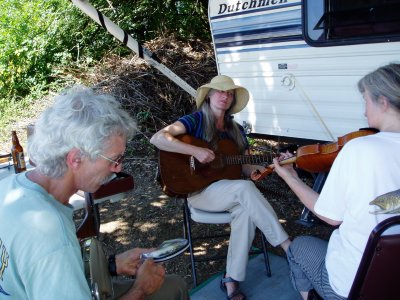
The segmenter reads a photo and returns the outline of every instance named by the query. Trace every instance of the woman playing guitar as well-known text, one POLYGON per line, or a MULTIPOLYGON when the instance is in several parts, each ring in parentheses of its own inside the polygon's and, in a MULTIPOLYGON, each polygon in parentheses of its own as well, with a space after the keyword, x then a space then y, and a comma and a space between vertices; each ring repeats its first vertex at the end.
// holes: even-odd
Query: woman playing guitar
MULTIPOLYGON (((240 291, 238 281, 243 281, 245 276, 249 250, 257 227, 263 232, 269 242, 274 246, 280 245, 286 252, 289 241, 288 236, 280 224, 274 210, 256 187, 252 181, 240 179, 241 173, 248 176, 255 175, 257 170, 264 171, 264 167, 256 165, 245 164, 240 167, 240 172, 236 178, 223 179, 213 182, 203 189, 189 195, 188 200, 193 207, 210 212, 230 211, 232 217, 231 226, 231 233, 228 252, 226 273, 221 282, 221 288, 227 292, 228 298, 237 300, 245 299, 245 295, 240 291)), ((235 84, 230 77, 221 75, 213 78, 210 83, 202 86, 197 91, 196 102, 198 110, 192 114, 184 116, 172 124, 160 130, 149 141, 163 151, 173 152, 193 157, 202 164, 206 164, 215 160, 219 145, 226 139, 232 141, 236 146, 240 154, 248 154, 248 145, 243 128, 233 120, 231 115, 240 111, 247 105, 249 98, 249 92, 244 88, 235 84), (189 135, 206 142, 205 146, 199 146, 184 142, 176 137, 184 134, 189 135)))

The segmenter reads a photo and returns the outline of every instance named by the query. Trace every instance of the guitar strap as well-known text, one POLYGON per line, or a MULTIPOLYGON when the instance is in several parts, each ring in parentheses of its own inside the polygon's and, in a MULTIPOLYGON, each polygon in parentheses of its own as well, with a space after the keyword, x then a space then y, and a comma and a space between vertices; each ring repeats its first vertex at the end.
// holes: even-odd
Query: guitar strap
POLYGON ((111 276, 108 269, 108 262, 104 253, 101 242, 95 237, 91 237, 81 241, 81 246, 83 261, 84 262, 85 276, 88 282, 92 295, 93 299, 99 300, 108 299, 114 295, 113 288, 111 276))

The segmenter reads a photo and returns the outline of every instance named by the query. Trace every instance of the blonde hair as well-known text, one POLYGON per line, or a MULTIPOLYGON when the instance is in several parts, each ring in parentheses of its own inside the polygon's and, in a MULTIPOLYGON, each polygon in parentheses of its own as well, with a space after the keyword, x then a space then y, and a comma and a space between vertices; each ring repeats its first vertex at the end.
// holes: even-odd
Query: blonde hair
MULTIPOLYGON (((214 89, 210 89, 206 97, 205 101, 200 105, 199 109, 203 114, 204 119, 203 120, 203 135, 202 139, 208 142, 213 146, 217 144, 219 140, 218 131, 216 127, 216 121, 214 115, 211 110, 210 105, 210 97, 215 91, 214 89)), ((240 152, 243 153, 246 147, 246 143, 243 135, 240 129, 238 124, 234 121, 230 111, 232 107, 234 107, 236 100, 234 95, 234 99, 229 109, 225 113, 224 119, 225 129, 229 138, 230 138, 235 142, 238 147, 240 152)))

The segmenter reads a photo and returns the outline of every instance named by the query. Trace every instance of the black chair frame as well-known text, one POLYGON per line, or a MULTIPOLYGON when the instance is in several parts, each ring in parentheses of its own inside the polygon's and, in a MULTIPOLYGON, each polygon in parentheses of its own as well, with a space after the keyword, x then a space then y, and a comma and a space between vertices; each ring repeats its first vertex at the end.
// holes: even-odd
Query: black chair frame
MULTIPOLYGON (((189 209, 187 198, 183 198, 184 202, 182 206, 183 211, 184 233, 185 238, 189 240, 189 247, 191 263, 193 282, 195 288, 198 284, 197 280, 196 263, 200 262, 221 260, 226 259, 226 255, 216 255, 208 257, 198 258, 194 253, 194 241, 203 239, 220 238, 224 238, 229 237, 229 234, 219 234, 204 236, 192 236, 192 222, 190 214, 190 207, 189 209)), ((261 235, 261 239, 262 249, 258 250, 252 249, 249 253, 249 255, 261 254, 262 253, 264 257, 265 266, 266 270, 266 275, 271 278, 271 271, 267 249, 267 242, 265 237, 263 233, 257 229, 257 230, 261 235)))
POLYGON ((384 220, 377 225, 371 233, 358 269, 351 289, 348 298, 349 300, 362 299, 383 299, 387 300, 400 298, 400 294, 397 286, 398 282, 398 274, 400 270, 400 234, 386 235, 382 235, 387 229, 400 224, 400 216, 398 215, 384 220))
MULTIPOLYGON (((384 220, 377 225, 372 231, 367 242, 361 261, 347 299, 350 300, 368 300, 381 299, 390 300, 399 299, 400 294, 397 287, 398 281, 398 273, 400 269, 400 234, 382 235, 386 230, 392 227, 400 224, 400 214, 384 220)), ((315 290, 311 290, 308 296, 308 300, 318 300, 323 299, 315 290)))

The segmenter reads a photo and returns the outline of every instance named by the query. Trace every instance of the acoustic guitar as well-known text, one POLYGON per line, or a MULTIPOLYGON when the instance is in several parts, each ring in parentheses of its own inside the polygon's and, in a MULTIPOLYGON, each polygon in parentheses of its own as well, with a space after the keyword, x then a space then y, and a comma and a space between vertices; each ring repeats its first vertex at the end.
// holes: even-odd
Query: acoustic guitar
MULTIPOLYGON (((192 156, 173 152, 169 152, 161 150, 159 152, 159 159, 160 183, 165 193, 171 196, 184 196, 202 189, 214 182, 223 179, 240 179, 242 171, 241 164, 259 164, 266 161, 271 161, 270 156, 260 155, 240 155, 237 147, 235 143, 228 139, 218 141, 215 159, 211 162, 206 164, 202 164, 192 156)), ((190 135, 180 135, 175 137, 183 142, 200 147, 209 148, 209 144, 190 135)))

